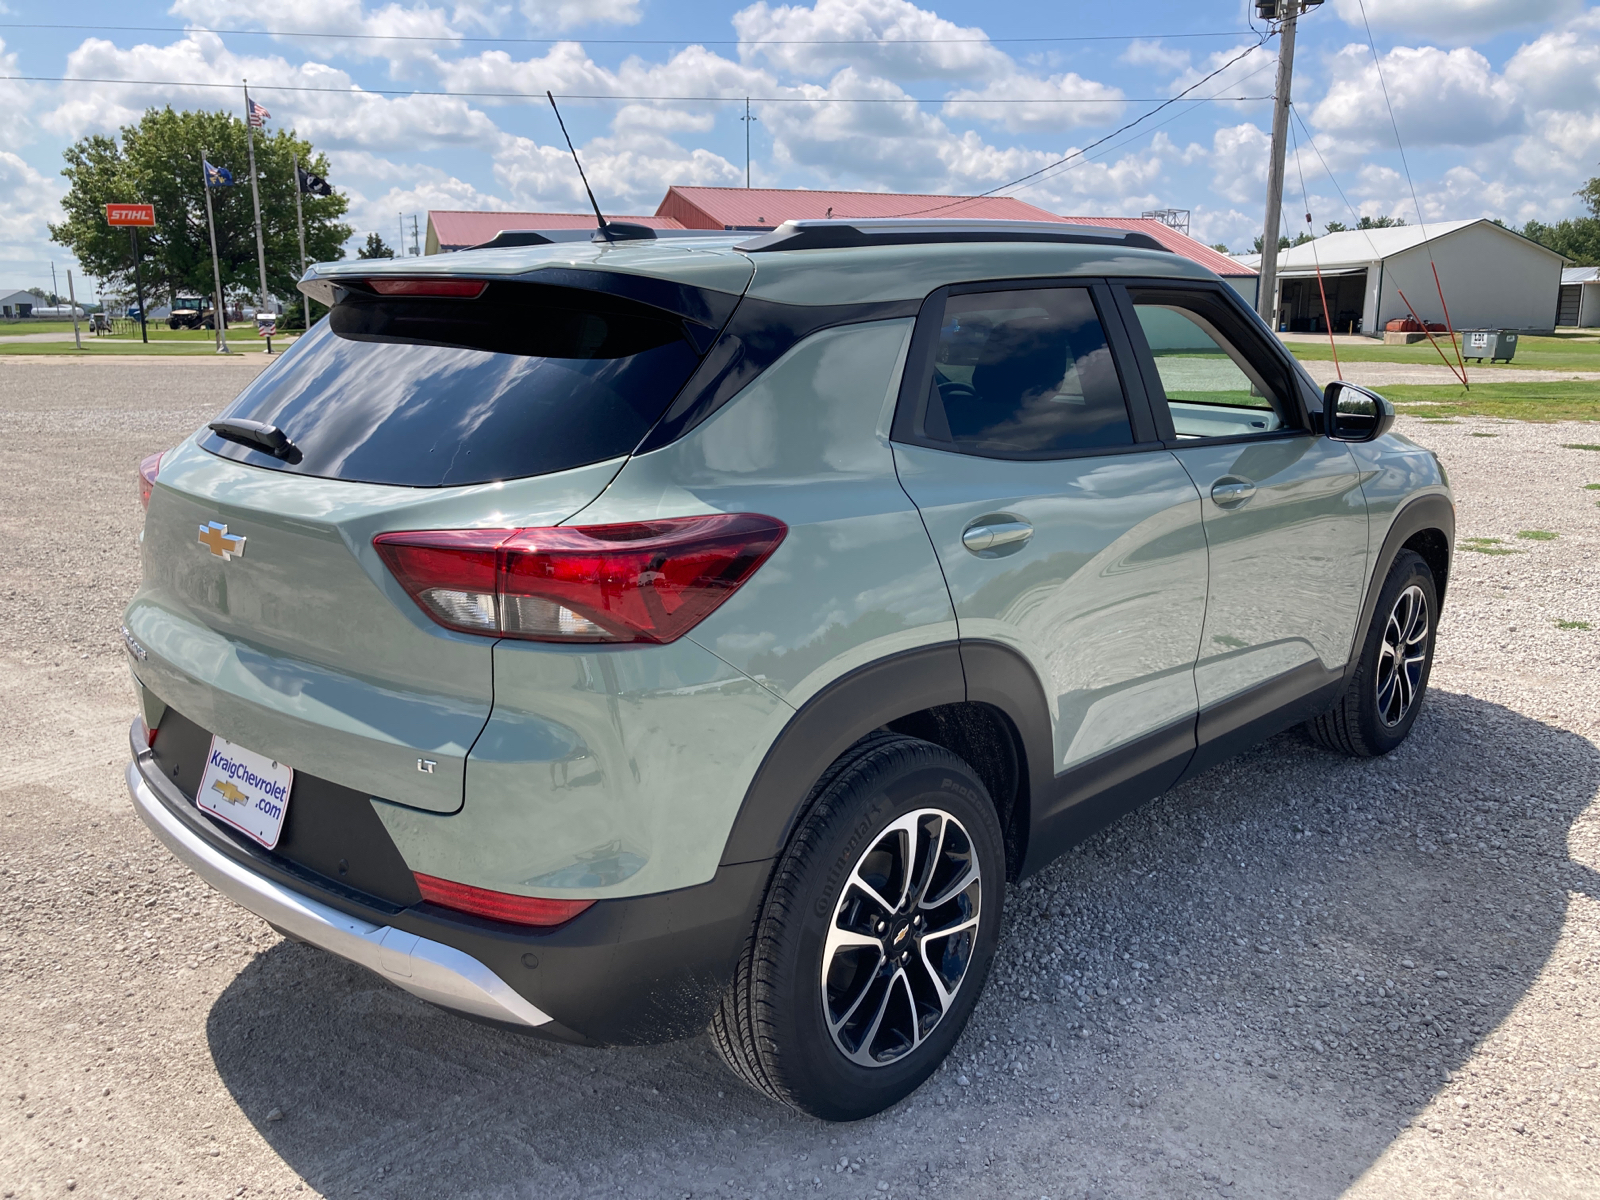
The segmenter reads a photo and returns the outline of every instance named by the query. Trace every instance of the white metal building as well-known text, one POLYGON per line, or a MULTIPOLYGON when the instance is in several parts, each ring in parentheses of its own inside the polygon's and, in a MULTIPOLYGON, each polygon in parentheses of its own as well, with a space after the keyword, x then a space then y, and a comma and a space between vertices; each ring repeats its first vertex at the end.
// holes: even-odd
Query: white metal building
POLYGON ((10 290, 0 289, 0 316, 9 319, 24 317, 31 315, 33 307, 41 303, 37 296, 24 290, 10 290))
POLYGON ((1557 324, 1564 327, 1600 327, 1600 266, 1565 268, 1561 277, 1557 324))
POLYGON ((1278 326, 1292 331, 1322 332, 1326 330, 1317 276, 1319 266, 1334 332, 1381 332, 1388 321, 1414 313, 1426 323, 1446 320, 1432 273, 1435 266, 1454 328, 1502 328, 1545 333, 1555 328, 1564 257, 1487 219, 1333 233, 1281 252, 1278 261, 1278 326))

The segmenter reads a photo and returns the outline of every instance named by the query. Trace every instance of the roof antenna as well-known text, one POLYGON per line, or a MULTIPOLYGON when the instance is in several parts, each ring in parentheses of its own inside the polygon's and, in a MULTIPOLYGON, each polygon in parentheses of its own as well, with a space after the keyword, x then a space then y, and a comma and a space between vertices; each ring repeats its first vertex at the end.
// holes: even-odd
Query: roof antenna
POLYGON ((612 233, 600 209, 587 180, 580 161, 560 114, 552 93, 547 89, 547 97, 554 111, 580 175, 581 180, 595 212, 598 224, 595 240, 610 242, 614 240, 612 233))

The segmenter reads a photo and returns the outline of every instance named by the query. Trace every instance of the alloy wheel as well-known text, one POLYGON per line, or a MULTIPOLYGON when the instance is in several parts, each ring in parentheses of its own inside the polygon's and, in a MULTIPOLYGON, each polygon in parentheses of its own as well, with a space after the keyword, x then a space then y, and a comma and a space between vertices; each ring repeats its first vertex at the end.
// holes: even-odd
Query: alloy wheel
POLYGON ((1414 584, 1401 591, 1386 621, 1379 650, 1375 683, 1378 715, 1386 727, 1394 728, 1403 720, 1415 704, 1421 688, 1431 630, 1426 599, 1420 587, 1414 584))
POLYGON ((868 1068, 889 1065, 915 1050, 931 1033, 954 1002, 976 947, 983 884, 981 868, 966 829, 955 817, 939 809, 920 809, 899 817, 879 834, 854 865, 834 910, 823 949, 821 990, 824 1018, 835 1045, 851 1061, 868 1068))

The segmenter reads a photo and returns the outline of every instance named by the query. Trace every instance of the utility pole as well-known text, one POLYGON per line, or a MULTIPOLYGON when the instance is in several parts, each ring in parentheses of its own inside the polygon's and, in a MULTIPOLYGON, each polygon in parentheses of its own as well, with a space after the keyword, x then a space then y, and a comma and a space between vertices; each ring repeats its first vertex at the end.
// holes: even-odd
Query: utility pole
POLYGON ((52 274, 52 305, 59 306, 59 301, 58 282, 56 277, 56 273, 53 261, 50 263, 52 274))
POLYGON ((397 213, 397 218, 399 230, 399 239, 396 248, 396 256, 401 258, 405 257, 404 213, 397 213))
POLYGON ((1257 7, 1259 17, 1280 21, 1280 47, 1271 139, 1271 156, 1256 310, 1273 330, 1277 330, 1277 262, 1286 148, 1291 102, 1294 49, 1298 15, 1321 4, 1323 0, 1258 0, 1257 7))
POLYGON ((140 314, 141 341, 148 345, 147 313, 144 295, 142 289, 142 277, 140 269, 140 259, 137 232, 135 226, 129 225, 129 229, 136 287, 136 297, 140 314))
POLYGON ((745 99, 745 112, 742 120, 745 126, 746 153, 747 165, 747 180, 746 184, 747 190, 751 188, 751 123, 759 119, 750 114, 750 99, 747 95, 745 99))
POLYGON ((421 257, 420 244, 420 238, 417 215, 413 213, 413 244, 411 252, 411 256, 421 257))

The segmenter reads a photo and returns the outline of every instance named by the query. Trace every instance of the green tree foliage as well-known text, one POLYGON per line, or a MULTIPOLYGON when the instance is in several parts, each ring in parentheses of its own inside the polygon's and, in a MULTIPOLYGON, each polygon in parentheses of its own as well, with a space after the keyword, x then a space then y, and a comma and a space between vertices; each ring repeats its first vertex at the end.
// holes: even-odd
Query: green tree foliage
POLYGON ((1404 226, 1406 222, 1404 218, 1383 215, 1376 217, 1361 216, 1355 228, 1359 230, 1369 230, 1404 226))
POLYGON ((1586 217, 1563 220, 1551 226, 1531 219, 1519 232, 1524 236, 1565 256, 1581 266, 1600 266, 1600 219, 1586 217))
POLYGON ((391 259, 395 257, 395 251, 385 243, 381 235, 376 232, 369 232, 364 246, 358 248, 357 257, 363 259, 391 259))
POLYGON ((1339 232, 1348 231, 1349 227, 1343 223, 1338 221, 1333 221, 1326 224, 1325 228, 1325 232, 1329 234, 1339 232))
POLYGON ((1590 211, 1591 216, 1563 220, 1551 226, 1532 219, 1519 231, 1522 235, 1571 259, 1579 266, 1600 266, 1600 176, 1591 179, 1576 194, 1590 211))
MULTIPOLYGON (((66 219, 50 226, 52 240, 70 248, 87 273, 128 291, 134 285, 128 231, 105 224, 106 203, 153 203, 157 226, 139 231, 141 266, 147 296, 212 293, 213 281, 200 156, 233 172, 236 186, 212 188, 222 281, 225 295, 257 294, 259 284, 244 121, 228 113, 149 109, 138 123, 122 128, 120 140, 98 134, 80 140, 64 152, 70 189, 62 204, 66 219)), ((329 166, 308 142, 282 130, 268 134, 257 130, 255 142, 268 286, 272 293, 292 306, 301 272, 296 224, 293 155, 310 171, 325 176, 329 166)), ((339 258, 352 229, 338 221, 349 205, 343 195, 303 196, 307 259, 312 262, 339 258)))

